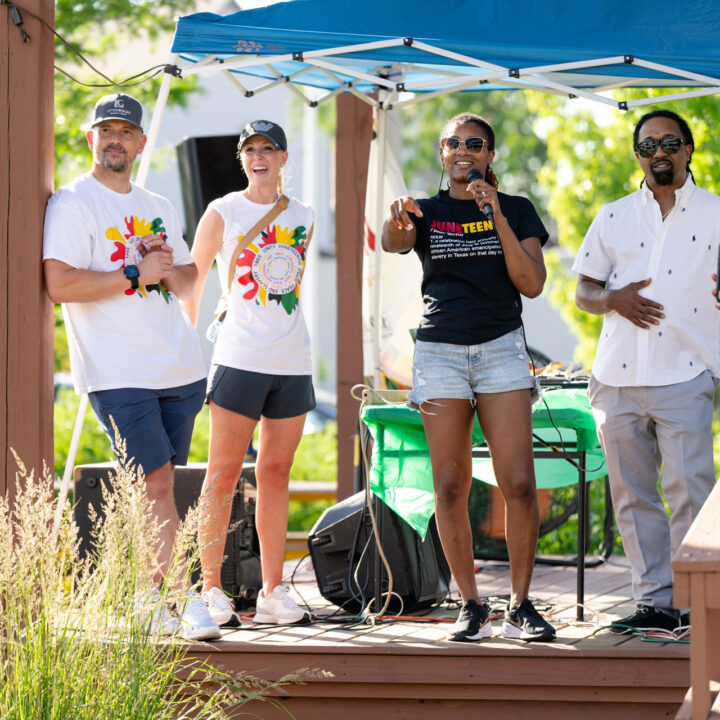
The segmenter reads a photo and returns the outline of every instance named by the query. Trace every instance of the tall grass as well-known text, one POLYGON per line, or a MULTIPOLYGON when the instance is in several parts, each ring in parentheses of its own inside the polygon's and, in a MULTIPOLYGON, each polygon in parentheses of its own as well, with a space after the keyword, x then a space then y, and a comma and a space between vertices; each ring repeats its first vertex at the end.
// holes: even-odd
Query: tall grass
MULTIPOLYGON (((150 589, 156 569, 154 551, 160 528, 152 516, 142 481, 121 466, 112 481, 113 492, 105 497, 104 519, 97 518, 92 557, 80 558, 78 532, 67 507, 57 537, 53 531, 53 482, 48 470, 38 479, 20 463, 16 498, 12 506, 0 497, 0 717, 4 720, 176 720, 183 717, 207 720, 232 716, 247 702, 263 701, 285 710, 274 693, 281 686, 318 673, 301 671, 274 683, 247 675, 233 676, 205 662, 192 660, 182 642, 162 641, 151 635, 146 611, 138 612, 135 601, 150 589)), ((191 513, 181 530, 175 556, 162 593, 164 602, 182 586, 197 556, 194 527, 197 516, 191 513)))

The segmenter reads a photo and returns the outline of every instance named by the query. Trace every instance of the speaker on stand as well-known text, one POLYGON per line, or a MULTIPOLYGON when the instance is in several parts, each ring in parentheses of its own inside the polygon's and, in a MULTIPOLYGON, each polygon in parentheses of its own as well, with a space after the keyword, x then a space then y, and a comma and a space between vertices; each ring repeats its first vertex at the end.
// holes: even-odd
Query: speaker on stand
MULTIPOLYGON (((326 510, 318 520, 308 536, 308 545, 319 589, 325 599, 351 613, 360 612, 375 595, 380 577, 380 595, 387 592, 388 585, 385 569, 376 552, 376 545, 366 501, 365 491, 357 493, 326 510)), ((450 570, 442 550, 433 518, 424 541, 403 519, 379 501, 375 512, 381 529, 381 543, 393 574, 394 594, 388 608, 390 612, 407 612, 429 607, 443 600, 449 591, 450 570)))
POLYGON ((249 184, 237 156, 238 135, 187 138, 176 146, 185 216, 185 234, 187 243, 191 247, 199 220, 210 202, 231 192, 245 189, 249 184))

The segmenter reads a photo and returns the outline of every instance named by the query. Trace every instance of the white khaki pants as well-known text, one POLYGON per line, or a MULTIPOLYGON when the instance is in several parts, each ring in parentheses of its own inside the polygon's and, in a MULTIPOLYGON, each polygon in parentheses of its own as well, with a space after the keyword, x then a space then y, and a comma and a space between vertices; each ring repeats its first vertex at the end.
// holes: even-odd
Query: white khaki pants
POLYGON ((664 386, 616 387, 602 384, 592 376, 588 388, 599 437, 608 468, 611 493, 617 523, 627 558, 631 564, 633 596, 636 604, 668 609, 673 606, 671 560, 714 485, 713 444, 711 431, 715 383, 710 371, 704 371, 690 381, 664 386), (660 470, 664 462, 661 486, 672 514, 668 519, 659 490, 660 470))

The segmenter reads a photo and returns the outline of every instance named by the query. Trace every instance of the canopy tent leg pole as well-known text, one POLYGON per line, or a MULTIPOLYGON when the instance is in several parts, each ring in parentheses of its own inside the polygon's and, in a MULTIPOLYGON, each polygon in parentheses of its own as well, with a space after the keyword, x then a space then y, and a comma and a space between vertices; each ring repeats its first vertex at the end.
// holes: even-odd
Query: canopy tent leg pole
MULTIPOLYGON (((163 76, 163 78, 153 112, 150 126, 147 132, 147 142, 141 157, 140 163, 135 181, 135 184, 140 187, 144 187, 147 180, 150 166, 157 139, 164 110, 167 104, 171 83, 174 75, 166 70, 163 76)), ((176 53, 170 57, 168 65, 175 65, 180 57, 176 53)))
POLYGON ((380 358, 382 335, 382 251, 381 240, 385 214, 384 207, 385 167, 387 135, 387 111, 378 105, 377 112, 377 142, 375 190, 376 194, 375 221, 375 261, 374 282, 372 300, 372 316, 374 323, 372 329, 373 377, 373 386, 376 390, 381 388, 380 358))
POLYGON ((62 519, 65 502, 67 498, 71 478, 77 453, 83 425, 86 414, 89 401, 88 393, 84 393, 80 399, 71 441, 61 485, 58 495, 53 530, 55 538, 59 530, 62 519))

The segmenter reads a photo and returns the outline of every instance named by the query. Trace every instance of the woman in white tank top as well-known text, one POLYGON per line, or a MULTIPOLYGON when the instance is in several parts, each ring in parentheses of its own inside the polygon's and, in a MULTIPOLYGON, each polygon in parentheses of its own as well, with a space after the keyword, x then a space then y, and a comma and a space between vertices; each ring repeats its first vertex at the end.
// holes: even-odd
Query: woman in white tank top
POLYGON ((257 494, 256 518, 264 586, 258 595, 255 622, 284 624, 309 622, 309 612, 298 606, 281 584, 287 530, 289 473, 302 434, 306 413, 315 406, 311 375, 310 343, 300 301, 300 286, 313 226, 313 211, 296 200, 281 196, 281 171, 288 157, 286 136, 280 126, 261 119, 243 127, 238 145, 238 156, 249 182, 246 189, 212 201, 199 223, 192 252, 200 277, 192 300, 185 305, 189 316, 195 324, 205 281, 215 259, 228 302, 227 315, 218 332, 208 386, 210 414, 210 436, 207 473, 202 490, 199 536, 204 596, 212 616, 221 624, 238 625, 232 602, 222 590, 220 574, 234 492, 254 430, 259 423, 259 443, 256 470, 257 494))

